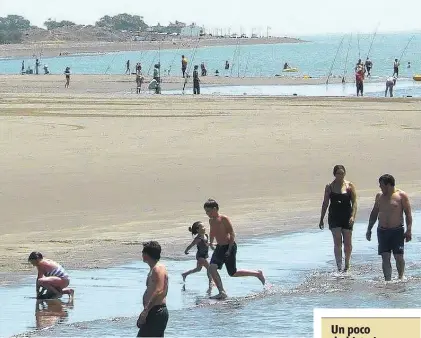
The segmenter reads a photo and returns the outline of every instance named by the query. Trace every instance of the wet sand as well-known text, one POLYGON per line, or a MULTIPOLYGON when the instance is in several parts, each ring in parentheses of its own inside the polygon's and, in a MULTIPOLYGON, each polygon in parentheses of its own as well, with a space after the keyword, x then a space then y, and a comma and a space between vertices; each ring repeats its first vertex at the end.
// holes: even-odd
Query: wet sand
POLYGON ((91 268, 121 264, 132 259, 139 259, 142 241, 156 239, 164 243, 164 255, 184 256, 181 249, 191 240, 186 228, 196 220, 206 220, 202 207, 204 201, 211 196, 220 202, 221 212, 230 216, 241 242, 254 235, 283 231, 290 232, 317 226, 324 186, 332 177, 332 166, 340 162, 347 167, 348 177, 357 185, 360 206, 359 219, 366 219, 378 186, 377 178, 386 171, 395 175, 398 185, 412 196, 414 209, 419 208, 421 185, 418 173, 421 162, 419 147, 421 143, 420 99, 230 97, 154 96, 112 96, 109 91, 85 93, 72 88, 66 92, 52 88, 40 94, 25 81, 27 94, 14 93, 10 84, 18 80, 6 81, 1 77, 0 91, 4 93, 0 99, 1 194, 0 247, 0 280, 4 282, 16 279, 21 273, 34 272, 26 262, 29 252, 37 250, 71 268, 91 268))
MULTIPOLYGON (((0 75, 0 93, 50 93, 54 95, 58 93, 62 93, 67 95, 78 94, 106 94, 114 97, 123 95, 136 93, 136 75, 87 75, 71 74, 71 84, 69 89, 64 88, 65 80, 64 75, 0 75)), ((200 78, 202 87, 223 86, 248 86, 271 85, 318 85, 326 83, 326 78, 316 78, 292 77, 288 75, 277 77, 239 77, 209 76, 200 78)), ((162 91, 175 90, 182 90, 184 85, 184 79, 180 77, 168 76, 162 76, 162 91)), ((144 74, 145 81, 142 87, 143 93, 149 93, 147 87, 152 77, 144 74)), ((188 78, 185 89, 192 92, 192 79, 188 78)), ((342 78, 330 78, 329 84, 341 83, 342 78)), ((366 81, 366 83, 384 81, 381 79, 378 78, 366 81)), ((352 84, 354 79, 350 77, 345 81, 352 84)))
POLYGON ((194 48, 198 45, 202 47, 238 45, 257 45, 268 44, 291 43, 301 43, 306 41, 285 37, 236 39, 234 38, 200 38, 200 42, 197 38, 181 38, 176 37, 172 38, 165 37, 166 41, 137 41, 115 42, 82 42, 60 41, 39 41, 32 43, 2 45, 0 52, 0 57, 31 57, 34 55, 46 57, 53 57, 62 54, 69 55, 89 53, 104 53, 129 51, 182 49, 194 48))

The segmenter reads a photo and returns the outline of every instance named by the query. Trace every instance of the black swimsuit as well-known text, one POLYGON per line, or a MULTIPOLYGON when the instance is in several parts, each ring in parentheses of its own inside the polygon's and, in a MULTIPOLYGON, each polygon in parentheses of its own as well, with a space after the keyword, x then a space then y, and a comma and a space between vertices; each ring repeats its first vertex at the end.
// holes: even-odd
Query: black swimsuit
POLYGON ((200 235, 196 236, 200 238, 200 240, 197 245, 197 250, 196 259, 202 258, 206 259, 210 256, 208 256, 209 251, 208 242, 208 235, 205 234, 205 238, 202 238, 198 236, 200 235))
POLYGON ((352 213, 352 207, 351 194, 349 186, 347 188, 345 193, 337 193, 332 191, 332 186, 330 186, 330 202, 328 220, 329 225, 329 229, 336 228, 341 228, 347 230, 352 230, 352 227, 349 223, 352 213))

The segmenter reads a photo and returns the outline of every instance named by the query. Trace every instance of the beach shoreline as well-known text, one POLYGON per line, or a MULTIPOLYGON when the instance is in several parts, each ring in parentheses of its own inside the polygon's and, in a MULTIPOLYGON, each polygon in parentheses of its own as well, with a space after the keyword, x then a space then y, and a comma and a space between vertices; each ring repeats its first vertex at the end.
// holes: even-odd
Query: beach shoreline
POLYGON ((35 273, 26 261, 30 251, 41 251, 44 255, 61 263, 68 269, 90 269, 113 266, 140 259, 141 242, 154 239, 163 243, 164 257, 184 259, 183 250, 191 240, 187 228, 196 220, 208 221, 202 207, 207 198, 215 198, 220 204, 222 213, 231 218, 240 243, 254 236, 317 229, 324 186, 333 179, 331 171, 334 164, 343 163, 347 168, 349 179, 356 184, 359 197, 358 221, 365 222, 378 189, 377 178, 386 171, 395 174, 398 186, 410 194, 414 210, 418 210, 421 193, 421 182, 416 179, 421 160, 417 155, 421 139, 418 118, 420 107, 418 99, 349 98, 164 96, 116 97, 100 91, 84 92, 36 92, 22 75, 21 86, 26 86, 27 93, 11 93, 9 81, 0 81, 0 91, 7 94, 0 99, 1 143, 3 174, 0 178, 2 218, 0 225, 0 284, 5 284, 35 273), (399 161, 385 153, 386 148, 390 154, 399 154, 399 161), (342 137, 337 139, 339 129, 342 137))
POLYGON ((84 56, 84 54, 89 54, 144 51, 163 50, 191 49, 196 48, 226 46, 236 46, 277 44, 298 43, 306 43, 307 41, 294 38, 282 37, 267 38, 180 38, 175 38, 171 40, 157 41, 137 41, 115 42, 102 42, 98 41, 88 42, 56 41, 40 41, 29 43, 1 45, 0 52, 0 58, 7 58, 50 57, 69 56, 84 56))

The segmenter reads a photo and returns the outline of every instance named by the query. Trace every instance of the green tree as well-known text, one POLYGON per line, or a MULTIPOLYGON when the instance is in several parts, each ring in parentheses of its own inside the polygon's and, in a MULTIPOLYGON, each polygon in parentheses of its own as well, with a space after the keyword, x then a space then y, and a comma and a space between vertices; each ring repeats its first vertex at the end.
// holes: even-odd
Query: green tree
POLYGON ((144 30, 149 27, 143 20, 143 17, 136 15, 132 15, 124 13, 125 14, 119 14, 115 16, 110 16, 106 15, 96 22, 96 27, 104 27, 116 30, 121 30, 133 31, 144 30))
POLYGON ((29 29, 31 27, 30 22, 21 16, 15 15, 9 15, 6 17, 0 17, 0 44, 19 43, 22 41, 22 35, 23 37, 22 31, 29 29))
POLYGON ((51 19, 48 19, 48 20, 44 22, 44 25, 47 29, 48 30, 56 29, 57 28, 74 26, 77 25, 73 22, 65 20, 59 22, 51 19))

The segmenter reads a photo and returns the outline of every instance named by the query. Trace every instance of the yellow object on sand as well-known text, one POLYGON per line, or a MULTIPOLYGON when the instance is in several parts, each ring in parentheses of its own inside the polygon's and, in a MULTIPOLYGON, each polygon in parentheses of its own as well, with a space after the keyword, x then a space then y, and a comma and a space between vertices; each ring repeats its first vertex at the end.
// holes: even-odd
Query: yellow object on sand
POLYGON ((421 81, 421 76, 419 73, 418 75, 414 75, 413 78, 413 80, 417 81, 421 81))
POLYGON ((311 77, 308 75, 304 75, 303 77, 304 79, 308 79, 311 77))
POLYGON ((298 72, 298 69, 296 68, 286 68, 288 69, 283 69, 283 72, 298 72))

